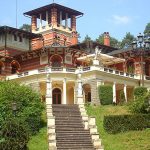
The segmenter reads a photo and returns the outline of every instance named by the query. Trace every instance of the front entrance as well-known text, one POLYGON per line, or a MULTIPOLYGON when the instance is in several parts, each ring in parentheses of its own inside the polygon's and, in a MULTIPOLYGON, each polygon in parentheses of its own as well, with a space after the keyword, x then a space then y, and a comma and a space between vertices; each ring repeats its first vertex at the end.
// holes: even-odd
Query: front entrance
POLYGON ((56 88, 54 89, 53 90, 52 94, 53 104, 61 104, 61 90, 58 88, 56 88))

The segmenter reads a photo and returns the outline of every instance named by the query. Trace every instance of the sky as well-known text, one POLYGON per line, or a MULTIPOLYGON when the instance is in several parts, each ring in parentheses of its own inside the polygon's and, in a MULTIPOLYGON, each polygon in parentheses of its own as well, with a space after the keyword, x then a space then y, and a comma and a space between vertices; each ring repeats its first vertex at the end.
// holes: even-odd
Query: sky
MULTIPOLYGON (((112 37, 114 37, 119 40, 123 39, 127 32, 129 32, 135 36, 137 36, 139 32, 143 33, 144 30, 146 25, 150 22, 150 0, 55 0, 55 4, 56 3, 75 9, 84 13, 83 17, 77 19, 77 30, 80 34, 81 38, 80 39, 81 42, 87 34, 89 36, 94 40, 101 34, 105 32, 109 32, 112 37)), ((19 27, 23 24, 25 23, 30 24, 30 18, 24 16, 23 13, 40 7, 49 4, 53 2, 53 0, 17 0, 18 2, 17 20, 18 20, 17 26, 19 27)), ((9 26, 16 27, 16 0, 1 0, 0 5, 0 26, 5 25, 9 26)))

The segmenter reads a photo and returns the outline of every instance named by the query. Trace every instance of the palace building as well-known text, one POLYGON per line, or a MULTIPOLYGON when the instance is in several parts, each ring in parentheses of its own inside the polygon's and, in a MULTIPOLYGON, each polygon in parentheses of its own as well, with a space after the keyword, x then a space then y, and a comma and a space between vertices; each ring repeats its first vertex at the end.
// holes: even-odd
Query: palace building
POLYGON ((76 104, 78 100, 79 95, 83 95, 83 102, 90 102, 93 104, 100 104, 98 93, 98 85, 112 85, 113 89, 113 103, 119 103, 120 99, 120 91, 124 92, 126 102, 133 98, 133 91, 135 87, 142 85, 150 89, 150 48, 144 50, 144 55, 141 56, 136 50, 130 49, 117 49, 110 46, 110 39, 108 31, 104 33, 104 46, 95 42, 88 41, 84 43, 78 43, 78 34, 76 26, 76 22, 79 17, 83 16, 82 12, 69 8, 52 2, 52 4, 29 11, 23 14, 31 18, 31 32, 27 32, 27 31, 5 26, 0 27, 0 76, 1 80, 12 80, 30 86, 42 95, 42 100, 45 101, 47 86, 47 79, 48 81, 48 85, 52 98, 50 103, 55 104, 76 104))
POLYGON ((108 32, 104 32, 104 45, 95 42, 89 41, 82 43, 78 43, 78 34, 76 26, 76 22, 79 17, 83 16, 83 13, 73 9, 55 3, 23 13, 31 19, 31 32, 29 32, 11 27, 5 26, 0 27, 0 80, 11 80, 29 86, 41 95, 41 100, 46 102, 48 146, 48 150, 77 150, 81 149, 88 150, 104 150, 101 141, 96 124, 95 118, 87 116, 84 104, 88 102, 95 105, 100 105, 98 89, 100 85, 112 85, 113 93, 113 103, 118 104, 121 100, 121 93, 124 92, 125 101, 127 102, 133 99, 133 92, 135 87, 142 86, 146 86, 150 91, 150 43, 147 42, 144 49, 136 50, 131 48, 125 49, 118 49, 110 46, 110 37, 108 32))

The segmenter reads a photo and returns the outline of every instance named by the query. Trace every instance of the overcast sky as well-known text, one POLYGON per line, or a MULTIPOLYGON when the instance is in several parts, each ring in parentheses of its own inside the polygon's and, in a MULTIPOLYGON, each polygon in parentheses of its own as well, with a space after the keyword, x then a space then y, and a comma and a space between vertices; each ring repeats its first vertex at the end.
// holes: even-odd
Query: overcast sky
MULTIPOLYGON (((110 32, 110 35, 120 40, 125 36, 126 32, 130 32, 134 35, 136 36, 139 32, 143 32, 145 27, 148 22, 150 22, 150 0, 55 0, 55 2, 80 11, 84 13, 84 16, 78 19, 77 22, 77 29, 81 36, 81 41, 88 34, 92 39, 96 39, 101 33, 106 32, 110 32)), ((23 16, 23 13, 30 10, 49 4, 53 2, 53 0, 18 0, 18 27, 25 23, 29 23, 30 25, 30 18, 23 16)), ((1 0, 0 7, 0 25, 6 25, 10 26, 15 27, 16 22, 15 20, 16 16, 15 9, 16 11, 16 6, 15 4, 16 0, 1 0)))

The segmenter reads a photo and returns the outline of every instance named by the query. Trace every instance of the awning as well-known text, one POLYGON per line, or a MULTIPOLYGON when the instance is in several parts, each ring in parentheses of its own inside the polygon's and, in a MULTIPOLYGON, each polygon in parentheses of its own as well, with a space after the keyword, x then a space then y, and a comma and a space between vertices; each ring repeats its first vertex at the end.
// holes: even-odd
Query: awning
MULTIPOLYGON (((125 62, 125 59, 115 57, 107 55, 108 54, 99 54, 97 57, 97 58, 100 62, 101 63, 104 65, 111 65, 125 62)), ((91 54, 86 56, 80 57, 76 60, 87 62, 91 62, 90 61, 94 60, 95 56, 95 54, 91 54)))

